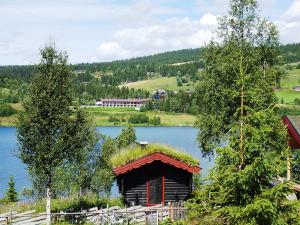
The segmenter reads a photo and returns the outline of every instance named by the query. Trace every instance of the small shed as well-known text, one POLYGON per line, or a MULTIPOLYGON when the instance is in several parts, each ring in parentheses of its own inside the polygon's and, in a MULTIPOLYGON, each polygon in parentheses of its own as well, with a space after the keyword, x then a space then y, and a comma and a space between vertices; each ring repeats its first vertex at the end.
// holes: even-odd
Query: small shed
POLYGON ((141 146, 137 145, 132 147, 113 156, 112 161, 114 168, 113 170, 117 178, 117 183, 120 192, 124 197, 127 204, 133 204, 147 206, 157 205, 162 203, 175 202, 182 200, 186 200, 192 191, 192 181, 193 173, 198 173, 202 170, 199 166, 199 161, 187 154, 176 150, 167 146, 162 145, 152 144, 153 145, 141 146))

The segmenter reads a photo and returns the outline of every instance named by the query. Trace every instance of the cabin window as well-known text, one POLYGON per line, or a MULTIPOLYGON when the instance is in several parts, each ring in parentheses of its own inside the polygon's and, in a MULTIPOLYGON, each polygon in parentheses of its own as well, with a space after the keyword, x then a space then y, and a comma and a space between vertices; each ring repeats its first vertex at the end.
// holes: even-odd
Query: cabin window
POLYGON ((153 205, 162 204, 160 203, 164 202, 164 177, 158 177, 150 179, 147 182, 147 205, 153 205))

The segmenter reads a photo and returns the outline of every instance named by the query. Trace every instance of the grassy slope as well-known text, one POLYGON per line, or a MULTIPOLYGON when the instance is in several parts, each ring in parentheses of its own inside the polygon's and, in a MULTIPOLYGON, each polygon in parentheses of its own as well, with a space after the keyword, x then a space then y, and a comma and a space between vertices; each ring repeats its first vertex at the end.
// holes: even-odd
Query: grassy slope
POLYGON ((293 102, 295 98, 299 98, 300 100, 300 92, 297 92, 292 89, 293 86, 300 85, 300 69, 296 69, 288 71, 288 76, 281 81, 281 87, 282 89, 278 91, 276 91, 276 94, 280 102, 282 98, 283 99, 285 103, 293 103, 293 102))
POLYGON ((147 90, 151 92, 159 89, 172 90, 190 90, 194 88, 194 84, 192 83, 191 82, 190 86, 183 85, 185 86, 177 86, 176 77, 162 77, 158 78, 147 80, 140 81, 128 83, 119 86, 125 86, 130 88, 134 88, 138 89, 138 88, 147 90))

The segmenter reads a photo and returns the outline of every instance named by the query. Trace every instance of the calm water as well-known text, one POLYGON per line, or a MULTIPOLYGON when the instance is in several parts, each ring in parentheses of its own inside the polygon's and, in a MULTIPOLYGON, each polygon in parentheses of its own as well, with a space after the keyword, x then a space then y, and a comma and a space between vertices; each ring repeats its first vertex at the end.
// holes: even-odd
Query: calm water
MULTIPOLYGON (((202 173, 206 174, 209 168, 211 168, 213 163, 208 160, 201 157, 201 152, 196 141, 197 129, 188 127, 137 127, 136 130, 138 140, 146 140, 150 143, 160 143, 167 144, 192 155, 200 160, 200 165, 203 169, 202 173)), ((10 175, 13 175, 15 180, 18 191, 25 187, 29 187, 31 183, 30 179, 27 174, 25 165, 17 158, 15 153, 17 145, 16 136, 16 128, 6 128, 0 127, 0 197, 2 197, 7 188, 8 179, 10 175)), ((103 134, 113 137, 116 137, 119 133, 122 127, 98 127, 98 130, 103 134)), ((117 190, 114 185, 112 192, 113 195, 117 195, 117 190)))

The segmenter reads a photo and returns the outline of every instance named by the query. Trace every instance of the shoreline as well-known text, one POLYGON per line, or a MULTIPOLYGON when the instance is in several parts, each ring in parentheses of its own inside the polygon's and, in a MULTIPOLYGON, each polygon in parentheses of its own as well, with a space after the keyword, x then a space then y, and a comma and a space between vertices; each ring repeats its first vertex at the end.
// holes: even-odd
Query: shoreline
MULTIPOLYGON (((191 128, 196 128, 192 125, 162 125, 158 126, 150 125, 130 125, 133 127, 172 127, 170 128, 174 127, 191 128)), ((125 127, 129 126, 129 124, 127 125, 96 125, 96 127, 125 127)), ((9 126, 4 125, 0 125, 0 128, 16 128, 16 126, 14 125, 7 125, 9 126)))

